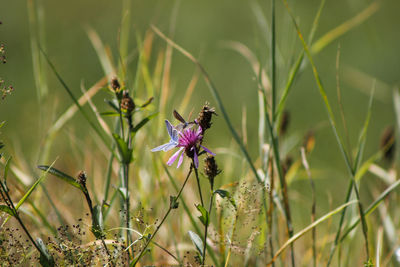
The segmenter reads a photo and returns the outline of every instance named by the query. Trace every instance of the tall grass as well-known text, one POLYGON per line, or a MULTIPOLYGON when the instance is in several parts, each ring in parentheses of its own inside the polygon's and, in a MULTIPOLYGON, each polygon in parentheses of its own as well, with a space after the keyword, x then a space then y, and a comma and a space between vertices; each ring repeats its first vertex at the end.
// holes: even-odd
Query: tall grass
MULTIPOLYGON (((259 34, 267 36, 255 52, 241 42, 225 41, 225 46, 237 52, 248 61, 253 75, 257 99, 243 105, 241 132, 229 105, 230 96, 225 95, 224 85, 213 81, 218 74, 209 72, 208 67, 175 40, 180 1, 175 1, 169 29, 165 32, 153 25, 144 33, 132 30, 132 2, 127 0, 122 1, 121 25, 116 34, 116 52, 102 41, 101 33, 90 27, 85 29, 103 71, 94 84, 88 87, 82 81, 80 91, 73 88, 60 70, 60 65, 46 49, 49 45, 45 44, 43 3, 30 0, 28 5, 34 75, 44 139, 38 154, 39 179, 36 171, 27 171, 18 164, 18 156, 1 143, 0 161, 3 167, 0 192, 1 200, 0 259, 5 265, 80 266, 144 266, 149 264, 160 266, 180 265, 189 266, 327 266, 331 265, 366 266, 398 263, 392 252, 398 249, 398 239, 386 237, 398 233, 393 224, 399 220, 398 209, 390 204, 398 200, 397 162, 394 156, 396 136, 391 128, 385 132, 380 148, 372 152, 366 150, 367 140, 377 141, 367 132, 373 120, 375 92, 382 83, 373 83, 356 147, 352 147, 339 83, 340 79, 339 51, 337 59, 337 89, 339 110, 343 127, 339 123, 332 100, 328 96, 333 85, 322 82, 327 74, 319 71, 317 57, 326 47, 370 18, 380 8, 381 2, 374 2, 337 27, 318 36, 319 26, 324 17, 325 0, 321 0, 306 38, 298 18, 290 3, 271 0, 268 5, 252 2, 259 34), (301 89, 297 82, 305 74, 313 77, 336 142, 330 146, 339 148, 348 173, 335 172, 348 178, 348 188, 342 192, 344 201, 334 194, 332 203, 327 205, 325 183, 334 188, 335 181, 322 179, 330 173, 314 165, 316 155, 313 150, 326 140, 318 139, 319 126, 305 134, 290 130, 289 100, 295 90, 301 89), (49 93, 48 77, 55 77, 71 105, 54 117, 48 116, 48 103, 53 100, 49 93), (181 56, 193 64, 192 76, 183 94, 177 96, 173 71, 176 58, 181 56), (285 22, 298 40, 296 53, 289 62, 278 25, 285 22), (218 124, 223 122, 232 144, 228 147, 212 146, 209 137, 218 136, 218 124), (205 85, 209 89, 210 105, 198 101, 199 88, 205 85), (247 107, 258 103, 258 117, 247 118, 247 107), (71 142, 71 151, 59 151, 55 142, 71 142), (258 137, 246 128, 249 121, 258 123, 258 137), (248 143, 253 137, 257 142, 257 154, 248 143), (70 125, 77 115, 83 119, 78 126, 70 125), (66 156, 75 158, 74 164, 67 164, 66 156), (270 13, 264 16, 260 6, 265 6, 270 13), (377 208, 382 217, 372 215, 377 208), (53 158, 53 151, 57 151, 59 157, 53 158), (181 152, 169 152, 181 148, 181 152), (16 234, 20 228, 23 235, 16 234)), ((394 89, 394 113, 399 119, 400 101, 398 89, 394 89)))

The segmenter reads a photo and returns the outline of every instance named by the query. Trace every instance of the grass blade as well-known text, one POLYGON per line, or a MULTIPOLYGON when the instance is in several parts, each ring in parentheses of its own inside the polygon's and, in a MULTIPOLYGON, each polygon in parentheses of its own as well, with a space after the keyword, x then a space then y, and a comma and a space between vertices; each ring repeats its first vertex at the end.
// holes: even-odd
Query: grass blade
MULTIPOLYGON (((39 178, 30 188, 25 194, 19 201, 15 207, 15 211, 19 211, 18 210, 21 206, 29 197, 32 193, 37 187, 44 179, 46 176, 48 172, 47 170, 46 172, 42 173, 42 174, 39 178)), ((2 224, 3 227, 10 218, 12 216, 8 216, 4 221, 2 224)), ((55 160, 51 165, 52 167, 55 163, 55 160)))
POLYGON ((328 32, 323 36, 317 40, 311 48, 311 53, 314 54, 318 53, 325 47, 341 36, 343 35, 355 27, 363 23, 367 19, 373 15, 379 9, 380 5, 380 1, 376 1, 370 4, 370 5, 357 15, 328 32))
MULTIPOLYGON (((400 180, 398 180, 390 186, 383 192, 381 194, 374 202, 370 204, 370 205, 365 211, 364 216, 367 216, 374 211, 385 198, 400 185, 400 180)), ((339 242, 339 243, 343 241, 346 237, 360 222, 360 218, 358 218, 344 233, 341 238, 339 242)))
POLYGON ((271 262, 268 263, 267 266, 270 266, 277 258, 287 247, 305 234, 312 229, 321 223, 330 218, 348 206, 356 203, 359 201, 354 200, 349 202, 348 202, 340 206, 334 210, 326 214, 317 220, 313 223, 309 225, 302 230, 297 233, 291 238, 284 243, 278 250, 275 254, 271 262))
POLYGON ((38 168, 46 172, 46 173, 48 172, 53 175, 63 180, 74 187, 75 187, 81 190, 81 191, 85 191, 84 190, 80 184, 76 181, 76 179, 63 172, 59 171, 59 170, 54 168, 51 166, 42 165, 38 165, 37 168, 38 168))
MULTIPOLYGON (((369 249, 367 231, 367 225, 364 216, 363 208, 360 199, 358 187, 355 181, 354 175, 355 175, 354 171, 350 163, 349 157, 345 150, 344 145, 338 133, 334 116, 333 112, 327 97, 326 92, 322 84, 322 82, 318 72, 316 68, 311 54, 298 25, 288 5, 287 0, 283 0, 283 1, 288 12, 292 19, 294 25, 297 31, 299 38, 301 41, 305 52, 307 56, 312 67, 313 73, 321 96, 324 102, 326 109, 328 113, 328 117, 333 131, 345 161, 348 170, 351 176, 351 181, 350 185, 351 187, 349 191, 347 191, 351 193, 351 188, 355 188, 354 189, 358 203, 359 215, 362 223, 362 227, 365 241, 365 247, 366 251, 367 261, 369 260, 369 249)), ((345 211, 344 209, 343 215, 345 211)), ((348 199, 348 197, 345 198, 348 199)))
POLYGON ((258 182, 262 182, 261 178, 260 178, 252 161, 248 152, 235 129, 234 128, 222 102, 222 101, 216 88, 212 82, 207 72, 196 58, 191 54, 163 34, 159 29, 152 25, 152 28, 155 33, 173 47, 195 64, 199 69, 203 75, 204 79, 212 94, 214 98, 217 103, 218 107, 221 112, 226 123, 233 137, 239 146, 240 149, 244 155, 248 163, 258 182))
POLYGON ((72 92, 60 75, 55 68, 55 67, 47 55, 43 50, 41 50, 45 57, 49 65, 59 81, 67 92, 81 113, 85 118, 93 129, 98 135, 104 143, 112 152, 111 147, 108 143, 108 142, 100 131, 95 125, 89 117, 87 113, 83 110, 82 106, 79 103, 77 99, 72 92))

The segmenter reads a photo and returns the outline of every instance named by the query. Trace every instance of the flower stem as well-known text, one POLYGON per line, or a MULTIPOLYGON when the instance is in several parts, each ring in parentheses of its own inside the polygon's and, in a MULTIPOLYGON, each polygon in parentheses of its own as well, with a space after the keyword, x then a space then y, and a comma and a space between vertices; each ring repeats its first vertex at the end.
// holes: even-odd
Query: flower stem
POLYGON ((0 180, 1 190, 0 189, 1 196, 4 200, 9 208, 13 211, 14 215, 14 216, 17 220, 32 243, 42 256, 42 252, 35 241, 34 241, 32 237, 20 218, 16 209, 12 201, 10 195, 9 197, 8 191, 5 187, 3 183, 0 180))
MULTIPOLYGON (((204 244, 203 250, 202 261, 202 265, 206 264, 205 263, 206 252, 207 244, 207 240, 208 228, 209 222, 207 222, 207 224, 205 226, 204 244)), ((208 215, 210 219, 211 213, 213 202, 213 196, 214 198, 213 188, 211 188, 211 193, 209 206, 208 215)))
MULTIPOLYGON (((148 246, 152 241, 152 240, 159 230, 174 207, 174 206, 170 204, 168 210, 161 221, 152 235, 147 240, 147 241, 141 251, 137 257, 134 261, 132 266, 134 267, 139 261, 144 254, 145 251, 148 246)), ((180 196, 192 172, 193 168, 196 170, 196 168, 194 168, 194 164, 193 163, 190 167, 189 171, 185 180, 175 199, 179 199, 180 196)))
MULTIPOLYGON (((194 167, 196 179, 197 180, 197 184, 199 193, 200 200, 201 202, 201 204, 204 208, 204 203, 201 190, 200 182, 197 168, 194 167)), ((195 166, 195 163, 193 158, 192 161, 192 165, 195 166)))

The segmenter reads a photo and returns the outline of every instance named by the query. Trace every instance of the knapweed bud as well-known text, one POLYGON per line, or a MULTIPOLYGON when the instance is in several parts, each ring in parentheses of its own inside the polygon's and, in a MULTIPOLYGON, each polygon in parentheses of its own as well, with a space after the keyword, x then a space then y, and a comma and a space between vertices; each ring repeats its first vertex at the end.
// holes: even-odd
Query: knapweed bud
POLYGON ((84 187, 86 187, 87 176, 85 171, 80 171, 77 176, 77 177, 79 184, 80 184, 84 187))
POLYGON ((383 132, 381 139, 380 146, 384 153, 384 157, 387 161, 391 162, 393 160, 395 152, 395 132, 393 126, 388 126, 383 132))
POLYGON ((198 116, 198 117, 196 120, 197 122, 201 127, 203 131, 203 132, 211 127, 211 123, 212 115, 217 115, 214 108, 209 106, 209 104, 210 103, 206 102, 198 116))
POLYGON ((110 82, 111 88, 115 91, 119 91, 120 87, 120 84, 117 78, 118 77, 113 77, 111 80, 111 84, 110 82))
POLYGON ((128 91, 124 91, 123 94, 123 96, 121 100, 121 109, 129 114, 136 108, 135 104, 132 98, 129 96, 128 91))
POLYGON ((281 120, 279 128, 279 136, 284 136, 286 134, 290 121, 290 113, 286 110, 284 111, 283 111, 281 120))
POLYGON ((205 158, 204 163, 205 161, 204 168, 204 173, 208 178, 212 188, 214 183, 214 178, 222 171, 220 170, 219 170, 216 162, 214 156, 209 155, 205 158))

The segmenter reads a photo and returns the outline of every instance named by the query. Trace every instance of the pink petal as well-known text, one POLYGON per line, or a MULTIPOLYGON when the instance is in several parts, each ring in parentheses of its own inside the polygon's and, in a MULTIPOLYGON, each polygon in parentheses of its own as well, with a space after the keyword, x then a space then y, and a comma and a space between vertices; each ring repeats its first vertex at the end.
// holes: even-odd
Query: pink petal
POLYGON ((195 168, 198 169, 199 163, 198 156, 196 152, 196 150, 194 150, 194 158, 195 168))
POLYGON ((197 135, 201 135, 202 131, 202 127, 200 125, 197 130, 197 134, 196 132, 197 135))
POLYGON ((212 152, 207 148, 201 145, 202 148, 208 153, 214 156, 216 155, 216 154, 212 152))
POLYGON ((170 166, 172 165, 179 155, 183 148, 183 147, 181 148, 175 153, 171 156, 167 162, 167 165, 170 166))
POLYGON ((180 156, 177 166, 177 168, 179 168, 183 161, 184 154, 183 152, 180 156))

